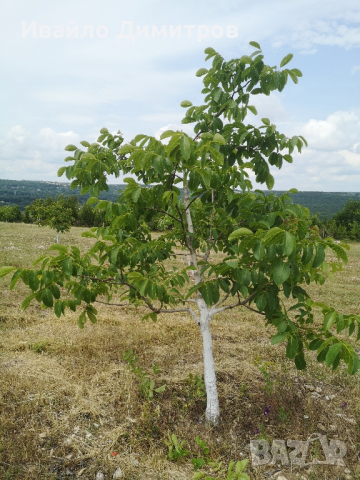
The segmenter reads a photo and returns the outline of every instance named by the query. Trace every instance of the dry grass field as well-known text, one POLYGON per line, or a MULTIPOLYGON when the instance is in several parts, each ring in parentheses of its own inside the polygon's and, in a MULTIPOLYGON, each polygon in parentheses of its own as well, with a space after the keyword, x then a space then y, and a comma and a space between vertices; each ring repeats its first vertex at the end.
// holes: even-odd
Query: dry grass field
MULTIPOLYGON (((350 377, 342 366, 335 372, 316 362, 314 352, 307 352, 308 370, 298 373, 293 362, 285 358, 285 345, 270 346, 270 339, 275 331, 263 328, 264 322, 260 316, 246 310, 230 310, 214 319, 212 329, 222 420, 220 426, 211 428, 204 424, 204 402, 202 382, 202 348, 200 331, 192 319, 180 314, 159 316, 157 323, 140 321, 144 310, 118 309, 98 304, 99 319, 96 325, 88 323, 82 331, 77 327, 77 315, 72 313, 58 319, 50 310, 43 310, 36 301, 24 312, 19 306, 28 292, 20 281, 13 291, 9 290, 10 275, 0 280, 0 479, 94 479, 99 471, 109 480, 120 466, 124 479, 193 479, 194 471, 190 456, 176 462, 168 460, 165 442, 172 433, 185 442, 184 448, 197 453, 196 436, 207 441, 212 459, 221 459, 226 466, 229 461, 250 458, 249 441, 256 438, 305 440, 313 433, 326 433, 329 439, 341 439, 347 444, 346 467, 318 465, 303 469, 283 467, 279 464, 253 468, 250 461, 247 471, 251 479, 275 478, 280 472, 287 479, 360 479, 360 430, 359 373, 350 377), (122 355, 131 349, 137 353, 139 370, 155 381, 157 388, 164 382, 167 388, 150 400, 142 396, 138 378, 122 355)), ((54 242, 54 231, 32 225, 0 223, 0 265, 28 267, 54 242)), ((313 298, 333 305, 345 313, 360 313, 360 244, 352 244, 348 264, 334 281, 310 288, 313 298)), ((83 245, 93 240, 80 237, 82 228, 72 228, 71 232, 60 236, 60 243, 83 245)), ((310 454, 324 461, 319 442, 314 442, 310 454)))

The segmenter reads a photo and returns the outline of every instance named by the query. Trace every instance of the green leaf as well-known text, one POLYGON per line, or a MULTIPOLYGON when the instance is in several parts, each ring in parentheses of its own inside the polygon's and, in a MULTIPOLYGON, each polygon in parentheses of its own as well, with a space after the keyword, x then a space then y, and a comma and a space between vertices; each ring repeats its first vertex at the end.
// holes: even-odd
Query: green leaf
POLYGON ((60 291, 57 285, 54 284, 49 287, 49 288, 51 292, 54 297, 54 298, 58 300, 60 297, 60 291))
POLYGON ((10 290, 13 290, 17 282, 22 275, 23 271, 24 270, 20 269, 16 271, 13 276, 10 283, 10 290))
POLYGON ((336 311, 333 309, 326 313, 324 320, 323 327, 325 331, 329 330, 333 325, 336 321, 338 317, 338 315, 336 311))
POLYGON ((287 338, 287 335, 284 333, 279 333, 272 337, 271 344, 274 345, 279 343, 283 341, 287 338))
POLYGON ((54 309, 55 315, 59 318, 61 317, 62 309, 62 301, 59 300, 55 302, 54 309))
POLYGON ((315 256, 312 264, 312 268, 316 268, 320 266, 324 261, 325 257, 325 253, 324 249, 321 244, 316 244, 315 251, 315 256))
POLYGON ((207 72, 208 74, 208 70, 205 68, 201 68, 196 72, 196 76, 199 77, 200 77, 206 74, 207 72))
POLYGON ((268 126, 270 126, 270 120, 267 118, 263 118, 261 119, 264 124, 268 126))
POLYGON ((260 296, 256 298, 255 302, 257 307, 260 312, 262 312, 266 306, 267 302, 266 296, 264 295, 260 295, 260 296))
POLYGON ((67 167, 65 166, 60 168, 59 169, 57 173, 57 176, 60 177, 63 175, 67 167))
POLYGON ((28 307, 30 303, 38 294, 38 292, 34 292, 25 298, 21 305, 22 310, 24 310, 28 307))
POLYGON ((71 258, 68 257, 63 260, 62 265, 63 270, 66 275, 71 276, 72 274, 73 267, 73 263, 71 258))
POLYGON ((180 150, 182 157, 186 160, 188 160, 190 158, 191 154, 191 146, 189 138, 185 135, 182 135, 180 138, 180 150))
POLYGON ((83 311, 78 318, 78 325, 80 329, 83 329, 86 322, 86 318, 85 311, 83 311))
POLYGON ((290 275, 290 268, 288 264, 281 261, 279 261, 274 265, 273 277, 275 284, 278 286, 282 285, 289 277, 290 275))
POLYGON ((239 238, 253 235, 253 233, 250 229, 243 227, 234 231, 229 235, 228 240, 230 241, 239 238))
POLYGON ((16 270, 16 267, 8 266, 4 266, 0 268, 0 278, 1 278, 13 271, 16 270))
POLYGON ((109 133, 108 129, 104 127, 102 128, 101 128, 100 132, 101 134, 105 134, 109 133))
POLYGON ((261 242, 261 241, 258 240, 255 244, 254 249, 253 247, 253 252, 255 259, 259 261, 260 260, 262 259, 265 253, 265 249, 261 242))
POLYGON ((81 237, 88 238, 97 238, 97 237, 93 232, 87 231, 88 232, 83 232, 81 233, 81 237))
POLYGON ((345 264, 348 262, 348 258, 346 253, 345 251, 340 245, 329 243, 329 247, 335 252, 338 258, 342 260, 345 264))
POLYGON ((153 390, 157 393, 162 393, 164 392, 166 388, 166 384, 162 385, 162 386, 155 389, 153 390))
POLYGON ((53 296, 50 290, 50 289, 47 288, 43 290, 42 295, 42 300, 45 306, 49 307, 53 307, 53 296))
POLYGON ((133 203, 137 203, 139 199, 141 194, 141 190, 142 190, 140 186, 139 188, 138 188, 134 190, 133 191, 131 196, 133 201, 135 202, 133 203))
POLYGON ((296 337, 292 336, 290 337, 289 337, 287 345, 286 354, 287 358, 292 359, 294 359, 298 351, 299 345, 296 337))
POLYGON ((256 114, 258 113, 256 108, 255 106, 247 105, 247 109, 251 111, 254 115, 258 115, 256 114))
POLYGON ((215 133, 215 134, 213 138, 213 142, 224 145, 226 144, 226 142, 223 136, 219 133, 215 133))
POLYGON ((340 343, 334 343, 329 349, 326 355, 326 365, 329 367, 335 360, 342 347, 342 344, 340 343))
POLYGON ((231 267, 229 268, 236 269, 238 266, 239 261, 236 259, 234 260, 226 260, 225 263, 227 265, 231 267))
POLYGON ((94 324, 97 322, 97 318, 94 314, 91 309, 87 308, 86 307, 86 312, 91 322, 94 324))
POLYGON ((303 354, 301 351, 301 353, 296 355, 294 361, 295 359, 295 365, 298 370, 302 370, 306 369, 306 362, 303 354))
POLYGON ((223 90, 219 87, 216 87, 213 92, 213 97, 215 102, 218 102, 220 98, 222 91, 223 90))
POLYGON ((95 159, 96 161, 96 157, 93 154, 89 153, 84 153, 81 157, 81 159, 82 161, 93 160, 95 159))
POLYGON ((290 233, 286 231, 284 235, 282 246, 283 251, 284 255, 289 256, 290 256, 293 251, 295 250, 296 246, 296 241, 295 237, 290 234, 290 233))
POLYGON ((298 78, 296 74, 291 70, 288 70, 288 73, 291 78, 296 85, 298 82, 298 78))
POLYGON ((318 338, 319 339, 314 339, 309 345, 309 349, 313 351, 319 349, 323 343, 323 340, 318 338))
POLYGON ((161 140, 169 137, 175 135, 173 134, 177 133, 172 130, 167 130, 161 134, 160 138, 161 140))
POLYGON ((266 181, 266 183, 268 190, 272 190, 272 189, 274 186, 274 181, 275 183, 274 177, 270 174, 268 174, 266 181))
POLYGON ((73 151, 77 150, 77 147, 74 145, 70 144, 65 147, 65 151, 73 151))
POLYGON ((278 227, 273 227, 266 233, 262 239, 262 242, 264 246, 269 246, 273 244, 279 243, 283 238, 284 234, 284 230, 283 230, 278 227))
POLYGON ((185 100, 181 102, 180 106, 185 108, 190 107, 193 105, 192 102, 188 101, 189 100, 185 100))
POLYGON ((31 271, 29 274, 29 284, 30 288, 34 291, 38 289, 40 283, 36 271, 31 271))
POLYGON ((282 67, 289 63, 292 59, 293 58, 293 54, 289 53, 289 54, 285 56, 282 60, 280 64, 280 67, 282 67))
POLYGON ((224 159, 221 153, 213 148, 213 147, 208 146, 208 151, 210 154, 213 160, 215 161, 216 165, 221 166, 224 164, 224 159))
POLYGON ((313 254, 313 248, 311 244, 307 245, 303 248, 303 253, 302 258, 301 260, 304 265, 307 265, 312 260, 313 254))
POLYGON ((258 43, 254 41, 250 41, 249 44, 250 45, 260 50, 261 50, 261 48, 259 44, 260 43, 258 43))
POLYGON ((49 247, 49 250, 52 250, 59 251, 59 252, 67 254, 68 250, 69 249, 65 246, 60 244, 54 244, 49 247))

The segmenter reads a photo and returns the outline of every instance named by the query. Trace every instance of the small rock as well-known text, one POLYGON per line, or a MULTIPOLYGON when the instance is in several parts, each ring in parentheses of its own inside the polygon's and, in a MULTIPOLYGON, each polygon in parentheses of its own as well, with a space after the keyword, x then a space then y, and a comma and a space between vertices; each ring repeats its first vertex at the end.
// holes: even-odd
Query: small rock
POLYGON ((325 426, 320 423, 318 423, 317 426, 320 430, 325 431, 327 430, 325 426))
POLYGON ((339 417, 343 418, 345 421, 353 425, 356 425, 357 424, 355 419, 346 417, 345 415, 341 414, 337 414, 339 413, 335 414, 339 417))
POLYGON ((73 438, 69 437, 65 439, 64 443, 67 447, 68 446, 72 444, 72 439, 73 438))
POLYGON ((74 427, 73 431, 74 433, 78 433, 80 431, 80 427, 79 426, 75 426, 77 427, 74 427))
POLYGON ((96 480, 105 480, 105 478, 104 474, 100 471, 98 471, 96 475, 96 480))
POLYGON ((320 398, 321 395, 320 394, 316 392, 312 392, 311 395, 313 398, 320 398))
POLYGON ((316 387, 315 391, 318 393, 322 393, 322 388, 318 387, 316 387))
POLYGON ((314 391, 315 389, 315 387, 311 385, 307 385, 305 384, 304 386, 307 390, 314 391))
POLYGON ((276 477, 277 479, 278 480, 287 480, 287 478, 282 475, 280 475, 276 477))
POLYGON ((135 458, 132 456, 130 458, 130 462, 133 466, 138 467, 139 467, 139 461, 135 458))
POLYGON ((309 419, 309 416, 308 415, 304 415, 304 419, 309 419))
POLYGON ((330 425, 329 428, 330 431, 335 432, 337 429, 337 425, 330 425))
POLYGON ((92 434, 91 433, 87 433, 86 435, 86 439, 87 437, 88 439, 92 437, 92 434))
POLYGON ((66 468, 65 473, 67 475, 73 475, 73 472, 68 468, 66 468))
POLYGON ((329 401, 335 398, 337 396, 335 395, 326 395, 325 398, 328 402, 329 401))
POLYGON ((351 470, 347 468, 345 468, 344 473, 349 474, 351 473, 351 470))
POLYGON ((123 473, 120 467, 118 467, 114 473, 113 475, 113 479, 118 479, 123 478, 123 473))

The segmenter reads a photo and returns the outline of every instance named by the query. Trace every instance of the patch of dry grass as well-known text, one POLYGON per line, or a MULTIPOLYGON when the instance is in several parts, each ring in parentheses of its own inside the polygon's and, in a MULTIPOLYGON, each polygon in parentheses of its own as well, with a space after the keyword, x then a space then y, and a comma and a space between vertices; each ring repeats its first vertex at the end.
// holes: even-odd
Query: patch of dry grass
MULTIPOLYGON (((200 390, 189 383, 189 374, 202 376, 202 349, 200 332, 192 319, 180 314, 159 316, 158 323, 140 321, 141 313, 131 309, 117 310, 103 305, 99 307, 99 320, 96 325, 86 324, 84 330, 78 329, 75 313, 57 320, 53 313, 42 309, 35 303, 23 312, 19 305, 28 291, 20 282, 12 293, 8 288, 9 278, 0 280, 1 375, 0 380, 0 477, 4 479, 55 479, 72 478, 93 479, 99 469, 109 479, 119 465, 128 479, 192 479, 193 471, 190 461, 173 463, 166 459, 167 448, 164 442, 172 432, 186 442, 186 448, 196 451, 195 439, 197 435, 207 441, 213 458, 220 458, 226 462, 250 457, 248 446, 250 438, 306 440, 314 432, 327 433, 328 438, 339 438, 347 443, 348 453, 345 460, 355 479, 360 442, 359 421, 359 375, 348 377, 342 367, 335 373, 316 363, 314 354, 308 355, 309 365, 307 372, 297 372, 292 361, 285 359, 285 345, 271 346, 269 339, 275 332, 263 328, 263 318, 246 310, 228 311, 214 319, 212 328, 222 419, 221 425, 215 428, 206 427, 203 416, 205 404, 200 390), (130 349, 137 353, 140 367, 155 379, 158 387, 163 380, 168 386, 163 394, 157 394, 152 402, 141 396, 136 378, 129 370, 122 354, 130 349), (268 383, 258 367, 260 361, 264 362, 269 373, 268 383), (156 374, 151 370, 156 362, 161 372, 156 374), (268 416, 263 413, 268 405, 270 409, 268 416)), ((53 243, 54 233, 48 229, 35 226, 0 223, 0 265, 28 266, 53 243)), ((349 264, 332 283, 312 287, 311 292, 314 298, 330 303, 343 311, 360 313, 360 244, 352 244, 349 264)), ((306 478, 345 478, 344 468, 319 466, 305 470, 306 478)), ((79 237, 83 229, 72 228, 71 233, 60 236, 61 243, 83 245, 92 240, 79 237)), ((249 470, 252 479, 264 479, 267 472, 281 467, 267 466, 249 470)), ((283 472, 287 479, 298 478, 296 469, 291 472, 284 468, 283 472)))

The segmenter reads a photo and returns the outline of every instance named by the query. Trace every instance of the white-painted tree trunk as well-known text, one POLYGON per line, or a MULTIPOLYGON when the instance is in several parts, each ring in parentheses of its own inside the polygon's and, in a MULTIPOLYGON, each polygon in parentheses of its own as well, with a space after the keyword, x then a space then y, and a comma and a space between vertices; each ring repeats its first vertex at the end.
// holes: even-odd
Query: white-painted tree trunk
POLYGON ((56 234, 56 242, 58 245, 59 242, 58 231, 56 234))
MULTIPOLYGON (((200 315, 197 321, 202 335, 203 345, 204 377, 207 399, 207 405, 205 415, 206 421, 213 425, 217 424, 220 418, 219 404, 216 381, 215 369, 213 355, 211 331, 210 330, 210 321, 213 313, 206 304, 200 293, 197 292, 196 302, 200 315)), ((201 269, 198 264, 196 251, 192 245, 192 239, 188 239, 188 259, 189 265, 196 267, 192 272, 195 285, 202 281, 202 276, 201 269)), ((189 193, 186 174, 184 174, 183 182, 184 202, 186 213, 188 231, 193 234, 194 230, 191 213, 189 206, 189 193)))
POLYGON ((205 416, 207 421, 213 425, 217 424, 220 418, 219 403, 217 389, 215 370, 213 355, 212 340, 210 328, 210 322, 211 318, 209 310, 204 301, 201 298, 201 303, 205 303, 200 310, 200 328, 202 336, 203 344, 204 379, 205 383, 207 398, 207 404, 205 416))

